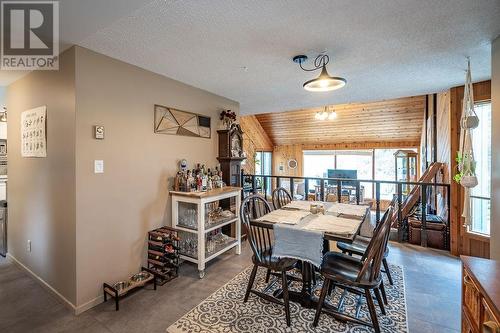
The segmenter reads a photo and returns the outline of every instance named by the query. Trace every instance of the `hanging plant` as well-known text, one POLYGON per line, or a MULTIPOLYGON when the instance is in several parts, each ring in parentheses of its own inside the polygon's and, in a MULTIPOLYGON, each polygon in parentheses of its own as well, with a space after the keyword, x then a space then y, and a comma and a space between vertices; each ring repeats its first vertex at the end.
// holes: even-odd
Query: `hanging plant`
MULTIPOLYGON (((454 160, 457 162, 457 166, 458 172, 454 175, 453 180, 459 184, 465 187, 472 187, 462 184, 462 179, 467 184, 471 184, 471 177, 475 177, 476 181, 472 180, 472 184, 475 183, 477 184, 477 178, 475 174, 476 170, 476 162, 470 159, 470 155, 466 154, 468 157, 469 161, 464 162, 463 154, 457 151, 457 156, 454 160), (468 168, 464 168, 465 164, 469 166, 468 168)), ((476 185, 472 186, 473 187, 476 185)))
POLYGON ((461 129, 460 136, 460 150, 457 154, 457 163, 458 173, 452 178, 464 188, 464 199, 462 216, 464 219, 464 227, 468 228, 471 224, 471 205, 470 192, 472 188, 478 185, 478 180, 475 173, 476 165, 473 148, 471 131, 479 125, 479 119, 474 109, 474 101, 472 81, 471 76, 470 59, 468 59, 464 92, 461 120, 460 125, 461 129))

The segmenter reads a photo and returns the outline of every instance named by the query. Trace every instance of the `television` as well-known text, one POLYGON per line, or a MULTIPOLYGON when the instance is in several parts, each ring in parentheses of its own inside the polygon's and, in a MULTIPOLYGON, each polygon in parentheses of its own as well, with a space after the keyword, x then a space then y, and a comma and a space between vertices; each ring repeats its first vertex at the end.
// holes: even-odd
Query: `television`
MULTIPOLYGON (((328 169, 327 172, 327 177, 330 178, 355 179, 357 179, 357 170, 353 170, 333 169, 328 169)), ((343 186, 356 186, 356 182, 344 181, 342 183, 343 186)), ((336 182, 334 181, 328 181, 329 185, 336 184, 336 182)))

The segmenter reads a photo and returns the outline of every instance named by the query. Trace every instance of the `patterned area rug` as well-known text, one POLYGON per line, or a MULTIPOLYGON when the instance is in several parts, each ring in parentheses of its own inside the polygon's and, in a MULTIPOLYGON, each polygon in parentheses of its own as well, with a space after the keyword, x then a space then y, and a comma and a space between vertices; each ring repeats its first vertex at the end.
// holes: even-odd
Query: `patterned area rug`
MULTIPOLYGON (((242 303, 251 270, 250 266, 173 324, 167 329, 167 333, 199 333, 212 332, 217 333, 270 332, 274 333, 331 332, 359 333, 364 332, 374 332, 372 328, 351 323, 342 323, 325 313, 321 315, 318 327, 314 328, 312 324, 315 312, 314 310, 302 308, 298 303, 290 302, 291 326, 287 328, 285 320, 284 307, 267 301, 251 293, 247 303, 242 303)), ((407 320, 403 272, 401 267, 392 265, 391 270, 394 281, 394 286, 389 285, 388 281, 384 279, 389 305, 386 306, 387 315, 382 315, 375 300, 380 324, 382 332, 407 332, 407 320)), ((344 311, 350 314, 354 314, 358 296, 349 293, 345 300, 344 311)), ((262 291, 266 286, 265 281, 265 269, 260 267, 253 287, 262 291)), ((360 314, 361 319, 369 321, 369 314, 365 299, 363 299, 360 314)), ((342 292, 337 288, 328 302, 336 306, 342 292)), ((322 280, 318 284, 314 292, 319 297, 322 280)), ((299 290, 301 285, 297 283, 292 283, 291 290, 299 290)), ((273 290, 280 287, 280 283, 275 283, 273 290)))

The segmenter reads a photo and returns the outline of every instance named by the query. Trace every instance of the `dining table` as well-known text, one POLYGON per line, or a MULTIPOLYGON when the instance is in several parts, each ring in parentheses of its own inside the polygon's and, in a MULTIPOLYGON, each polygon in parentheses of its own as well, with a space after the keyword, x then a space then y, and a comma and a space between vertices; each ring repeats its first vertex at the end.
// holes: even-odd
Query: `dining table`
MULTIPOLYGON (((331 202, 293 201, 280 209, 278 216, 282 217, 283 223, 287 223, 286 218, 288 213, 290 216, 290 220, 296 218, 296 211, 310 211, 315 208, 310 205, 316 205, 316 207, 322 207, 321 212, 314 213, 304 216, 299 222, 291 224, 299 228, 306 229, 309 224, 322 214, 327 214, 351 221, 353 231, 348 233, 344 230, 335 230, 340 228, 334 224, 330 228, 326 227, 323 231, 324 250, 329 248, 329 241, 352 243, 359 232, 363 223, 370 221, 371 204, 360 204, 360 205, 331 202)), ((313 286, 316 280, 314 277, 316 273, 313 264, 301 260, 300 267, 302 278, 302 287, 300 291, 295 291, 289 290, 289 299, 302 305, 303 307, 315 309, 317 305, 318 299, 313 293, 313 286)), ((272 217, 272 212, 258 219, 258 225, 271 229, 275 224, 279 222, 272 217)), ((282 297, 282 290, 278 289, 274 291, 274 296, 278 298, 282 297)))

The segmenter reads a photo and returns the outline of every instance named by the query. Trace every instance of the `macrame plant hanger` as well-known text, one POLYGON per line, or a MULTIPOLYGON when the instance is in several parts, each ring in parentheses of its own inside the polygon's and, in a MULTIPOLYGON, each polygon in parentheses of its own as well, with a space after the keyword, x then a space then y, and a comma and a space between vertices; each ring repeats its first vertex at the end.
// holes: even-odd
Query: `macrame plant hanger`
POLYGON ((470 192, 478 183, 477 177, 475 172, 476 164, 474 157, 472 142, 472 135, 471 131, 479 125, 479 120, 474 109, 474 102, 473 89, 471 77, 470 59, 468 59, 468 65, 466 73, 466 78, 461 119, 460 148, 457 159, 459 172, 457 180, 464 189, 464 200, 462 216, 464 219, 464 227, 469 227, 471 224, 471 207, 470 192))

